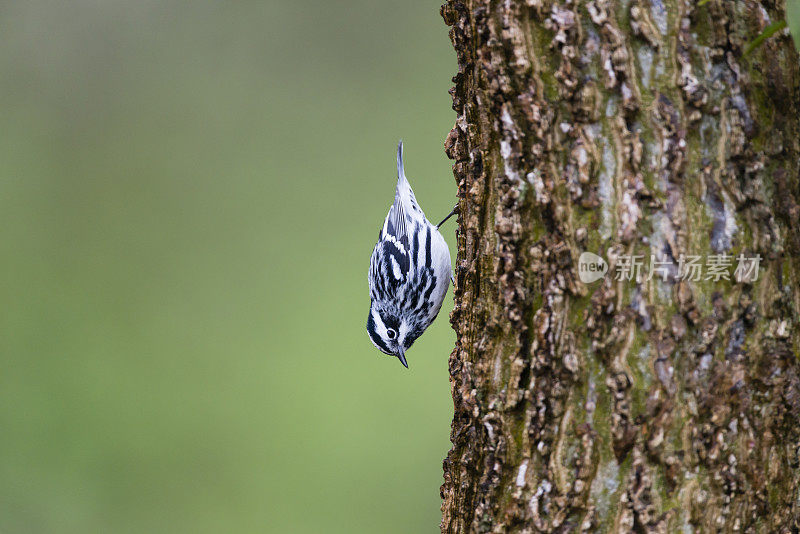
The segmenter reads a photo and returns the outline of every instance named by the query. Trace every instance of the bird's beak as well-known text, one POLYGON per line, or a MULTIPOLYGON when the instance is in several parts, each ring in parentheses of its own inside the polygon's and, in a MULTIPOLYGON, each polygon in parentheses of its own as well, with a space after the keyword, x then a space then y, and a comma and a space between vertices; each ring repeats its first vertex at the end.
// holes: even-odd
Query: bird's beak
POLYGON ((406 360, 402 346, 398 346, 398 352, 397 357, 404 367, 408 369, 408 365, 406 360))

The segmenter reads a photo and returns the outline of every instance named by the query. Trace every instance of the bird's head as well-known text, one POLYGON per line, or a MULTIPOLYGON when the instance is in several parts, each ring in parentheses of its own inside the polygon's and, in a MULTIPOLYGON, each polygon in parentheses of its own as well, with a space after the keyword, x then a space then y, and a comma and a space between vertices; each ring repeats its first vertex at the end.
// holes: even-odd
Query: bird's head
POLYGON ((385 354, 397 357, 400 362, 408 369, 408 365, 405 356, 406 350, 411 346, 418 336, 417 331, 410 320, 396 310, 386 307, 378 306, 373 303, 370 310, 367 322, 367 332, 373 344, 385 354))

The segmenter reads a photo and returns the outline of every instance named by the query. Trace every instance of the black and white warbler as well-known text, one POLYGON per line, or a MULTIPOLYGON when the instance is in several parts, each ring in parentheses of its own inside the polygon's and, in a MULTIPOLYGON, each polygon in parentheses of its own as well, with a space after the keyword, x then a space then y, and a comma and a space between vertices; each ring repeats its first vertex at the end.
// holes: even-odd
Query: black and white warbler
POLYGON ((397 357, 404 366, 409 368, 404 354, 438 315, 451 278, 451 261, 448 247, 438 228, 455 213, 456 208, 438 225, 431 224, 425 216, 404 173, 403 162, 403 145, 400 141, 397 151, 397 170, 398 176, 394 202, 388 212, 371 257, 368 277, 371 302, 367 324, 367 331, 374 345, 385 354, 397 357))

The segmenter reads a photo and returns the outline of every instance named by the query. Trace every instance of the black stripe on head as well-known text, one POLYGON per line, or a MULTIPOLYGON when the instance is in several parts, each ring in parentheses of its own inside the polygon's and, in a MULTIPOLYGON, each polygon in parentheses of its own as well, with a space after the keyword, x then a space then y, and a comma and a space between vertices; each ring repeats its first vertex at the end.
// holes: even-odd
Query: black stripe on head
POLYGON ((400 327, 400 322, 399 318, 389 315, 385 315, 379 313, 380 317, 387 329, 392 329, 398 332, 400 327))
POLYGON ((384 341, 381 337, 377 332, 371 309, 368 316, 367 327, 368 334, 373 342, 380 350, 386 354, 393 355, 384 341))

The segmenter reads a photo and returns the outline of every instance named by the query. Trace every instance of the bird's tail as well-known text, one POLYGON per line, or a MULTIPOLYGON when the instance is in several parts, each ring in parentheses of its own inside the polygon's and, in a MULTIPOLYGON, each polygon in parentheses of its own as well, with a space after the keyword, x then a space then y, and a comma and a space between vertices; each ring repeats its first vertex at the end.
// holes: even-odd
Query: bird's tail
POLYGON ((395 194, 395 200, 393 206, 393 210, 396 206, 397 213, 402 215, 403 221, 406 214, 410 214, 414 211, 421 211, 416 202, 415 196, 410 184, 404 172, 403 155, 403 143, 401 139, 398 144, 397 153, 397 172, 398 176, 395 194))
POLYGON ((403 156, 403 143, 401 139, 398 144, 397 153, 397 163, 398 185, 402 182, 407 180, 404 173, 403 156))

